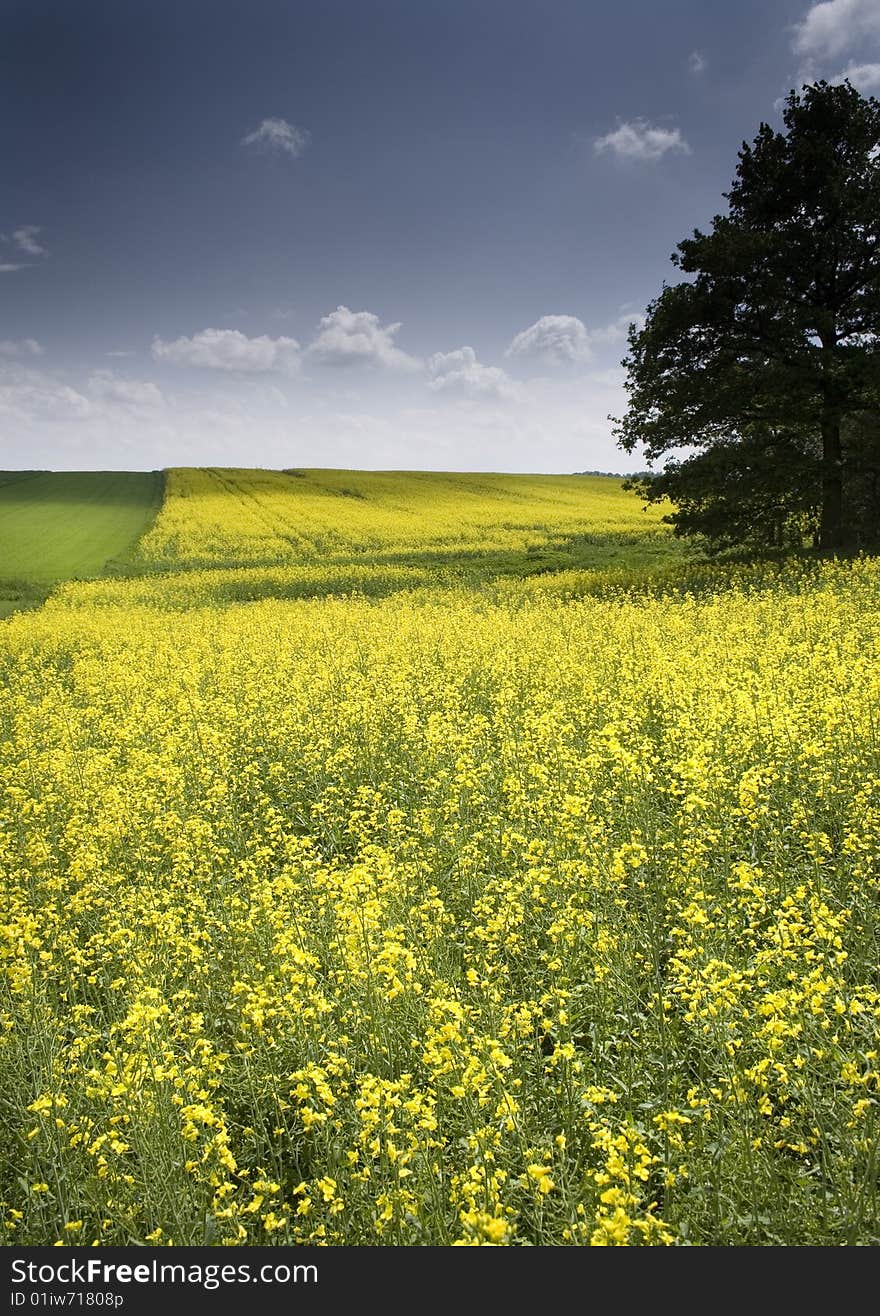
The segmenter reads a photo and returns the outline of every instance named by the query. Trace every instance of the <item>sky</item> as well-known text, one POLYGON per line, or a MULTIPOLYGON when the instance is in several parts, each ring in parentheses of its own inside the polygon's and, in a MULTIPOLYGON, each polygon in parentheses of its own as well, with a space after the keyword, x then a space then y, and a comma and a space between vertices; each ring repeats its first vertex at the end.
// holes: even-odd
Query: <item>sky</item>
POLYGON ((677 243, 724 211, 740 148, 765 120, 781 130, 782 99, 806 81, 848 79, 866 94, 880 94, 880 0, 730 0, 724 5, 695 0, 342 0, 0 0, 0 469, 157 469, 175 465, 523 471, 634 470, 646 464, 616 447, 610 417, 624 414, 626 331, 677 272, 669 260, 677 243))

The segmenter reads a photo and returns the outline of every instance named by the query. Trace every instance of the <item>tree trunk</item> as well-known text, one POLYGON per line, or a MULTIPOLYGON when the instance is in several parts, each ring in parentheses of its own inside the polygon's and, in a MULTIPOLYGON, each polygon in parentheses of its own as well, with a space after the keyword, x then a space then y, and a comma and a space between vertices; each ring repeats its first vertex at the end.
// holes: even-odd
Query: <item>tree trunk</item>
POLYGON ((834 378, 834 368, 837 345, 837 326, 833 322, 824 328, 821 337, 822 347, 821 426, 822 448, 822 499, 819 532, 819 548, 834 551, 845 547, 847 538, 844 513, 842 445, 841 440, 841 401, 834 378))
POLYGON ((822 443, 822 501, 819 534, 819 546, 823 549, 836 550, 845 547, 846 536, 844 522, 841 429, 839 413, 826 407, 823 412, 821 423, 822 443))

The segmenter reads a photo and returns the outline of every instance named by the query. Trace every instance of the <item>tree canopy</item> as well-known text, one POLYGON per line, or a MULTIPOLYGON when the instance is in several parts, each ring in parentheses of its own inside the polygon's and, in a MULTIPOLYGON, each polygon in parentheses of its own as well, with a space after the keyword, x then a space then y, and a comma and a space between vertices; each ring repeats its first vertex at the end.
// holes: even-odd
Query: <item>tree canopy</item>
POLYGON ((630 453, 641 448, 650 466, 666 458, 659 474, 630 482, 652 501, 669 498, 677 505, 670 518, 678 534, 700 533, 716 544, 747 542, 778 544, 811 536, 822 547, 834 550, 876 541, 880 516, 880 182, 880 102, 850 86, 818 82, 790 93, 783 107, 784 133, 762 123, 753 144, 743 142, 726 214, 715 216, 709 233, 698 230, 679 244, 672 261, 688 279, 665 287, 648 308, 644 328, 631 327, 626 367, 629 405, 615 432, 620 446, 630 453))

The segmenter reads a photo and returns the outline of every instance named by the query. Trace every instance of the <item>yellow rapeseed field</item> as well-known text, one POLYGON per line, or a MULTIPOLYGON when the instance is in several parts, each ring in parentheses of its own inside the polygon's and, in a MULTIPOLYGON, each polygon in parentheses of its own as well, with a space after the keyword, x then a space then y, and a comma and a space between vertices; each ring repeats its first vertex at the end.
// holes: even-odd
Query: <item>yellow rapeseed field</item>
POLYGON ((310 470, 295 472, 181 469, 169 471, 167 501, 151 532, 142 541, 143 560, 160 565, 258 565, 362 560, 387 562, 414 554, 444 556, 543 546, 570 536, 639 535, 659 529, 663 509, 645 508, 616 481, 601 477, 527 476, 310 470))
POLYGON ((678 570, 658 577, 576 572, 455 582, 442 565, 449 551, 523 552, 556 536, 657 534, 634 500, 599 483, 592 531, 585 486, 537 476, 533 499, 506 476, 432 476, 172 471, 166 505, 142 545, 142 577, 63 586, 40 612, 13 617, 0 628, 0 864, 3 870, 0 1200, 7 1243, 586 1245, 877 1244, 880 1240, 880 976, 880 565, 874 560, 678 570))

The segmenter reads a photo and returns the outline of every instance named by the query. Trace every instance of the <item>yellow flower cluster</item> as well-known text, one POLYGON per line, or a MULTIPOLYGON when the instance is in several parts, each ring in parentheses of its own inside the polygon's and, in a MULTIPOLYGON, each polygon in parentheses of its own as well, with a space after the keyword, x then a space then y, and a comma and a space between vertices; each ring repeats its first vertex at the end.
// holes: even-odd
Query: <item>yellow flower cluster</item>
MULTIPOLYGON (((880 1239, 877 904, 880 893, 880 565, 869 561, 719 575, 718 587, 576 593, 510 585, 503 594, 449 587, 274 599, 275 582, 247 606, 194 589, 172 573, 64 588, 41 612, 13 617, 0 632, 0 865, 2 869, 0 1075, 4 1094, 1 1202, 7 1242, 538 1245, 869 1243, 880 1239)), ((228 551, 242 479, 182 472, 144 552, 194 563, 228 551)), ((314 503, 337 500, 333 474, 280 477, 253 477, 269 540, 242 559, 275 553, 285 519, 271 510, 276 482, 308 483, 314 503)), ((401 512, 398 529, 363 529, 398 549, 417 535, 401 512)), ((375 476, 390 506, 395 482, 375 476)), ((354 486, 346 502, 369 519, 354 486)))

